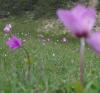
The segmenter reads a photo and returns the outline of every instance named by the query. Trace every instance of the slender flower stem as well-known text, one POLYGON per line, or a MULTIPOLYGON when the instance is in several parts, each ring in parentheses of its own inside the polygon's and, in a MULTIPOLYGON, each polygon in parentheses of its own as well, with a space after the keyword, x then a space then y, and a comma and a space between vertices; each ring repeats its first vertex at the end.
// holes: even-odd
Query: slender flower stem
POLYGON ((86 39, 82 38, 80 40, 80 82, 83 86, 84 82, 84 60, 85 62, 84 57, 85 45, 85 40, 86 39))
POLYGON ((24 51, 26 55, 28 63, 28 68, 27 79, 30 80, 31 76, 31 62, 29 53, 26 48, 22 47, 22 48, 24 51))

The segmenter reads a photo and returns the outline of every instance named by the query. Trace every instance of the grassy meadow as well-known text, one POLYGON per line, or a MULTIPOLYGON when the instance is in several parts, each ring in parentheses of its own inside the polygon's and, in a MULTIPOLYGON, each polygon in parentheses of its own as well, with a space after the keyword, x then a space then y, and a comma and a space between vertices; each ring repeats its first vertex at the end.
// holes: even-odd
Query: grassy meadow
MULTIPOLYGON (((62 25, 56 20, 58 19, 42 19, 34 20, 30 18, 21 17, 21 18, 17 17, 15 18, 1 19, 0 22, 0 93, 80 93, 78 92, 74 92, 72 88, 72 92, 66 92, 67 89, 71 83, 78 82, 79 80, 79 48, 80 40, 75 37, 71 35, 67 32, 66 31, 62 25), (27 71, 28 67, 27 58, 25 52, 23 49, 24 48, 20 48, 15 51, 11 50, 8 46, 6 46, 5 42, 9 37, 9 36, 3 33, 3 28, 6 23, 10 23, 14 26, 13 27, 12 33, 16 35, 23 40, 23 47, 26 48, 30 56, 31 60, 31 66, 30 79, 27 78, 27 71), (66 38, 67 42, 63 42, 62 38, 66 38)), ((97 84, 92 88, 95 89, 95 86, 96 87, 100 85, 100 56, 95 54, 92 50, 88 45, 86 45, 85 56, 85 82, 87 87, 90 88, 90 85, 95 84, 97 84)), ((100 93, 100 89, 99 88, 99 92, 95 90, 97 92, 86 92, 89 93, 100 93)))

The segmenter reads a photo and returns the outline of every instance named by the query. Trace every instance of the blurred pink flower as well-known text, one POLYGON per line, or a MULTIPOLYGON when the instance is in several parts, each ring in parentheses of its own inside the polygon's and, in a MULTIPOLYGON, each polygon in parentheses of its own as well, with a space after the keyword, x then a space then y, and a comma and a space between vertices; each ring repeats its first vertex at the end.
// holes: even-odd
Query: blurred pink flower
POLYGON ((12 26, 11 24, 6 24, 6 26, 4 28, 4 32, 7 33, 11 32, 12 26))
POLYGON ((22 44, 22 43, 21 39, 17 38, 16 36, 12 36, 9 40, 6 41, 6 46, 7 44, 10 48, 15 49, 19 48, 22 44))
POLYGON ((65 27, 69 27, 68 28, 72 34, 73 34, 80 38, 81 37, 87 37, 90 33, 94 25, 96 18, 96 13, 95 9, 94 9, 87 7, 86 7, 82 5, 78 5, 76 6, 70 10, 59 9, 57 12, 57 15, 60 20, 64 25, 65 27))
POLYGON ((96 53, 100 54, 100 31, 95 32, 91 33, 91 34, 86 40, 86 41, 90 46, 91 44, 91 46, 96 52, 96 53))

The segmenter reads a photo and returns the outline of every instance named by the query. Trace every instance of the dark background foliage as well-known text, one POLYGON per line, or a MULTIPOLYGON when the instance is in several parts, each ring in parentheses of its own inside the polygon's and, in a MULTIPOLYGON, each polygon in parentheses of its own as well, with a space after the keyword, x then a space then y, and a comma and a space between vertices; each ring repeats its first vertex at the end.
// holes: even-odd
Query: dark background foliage
MULTIPOLYGON (((83 2, 88 2, 88 0, 0 0, 0 14, 1 16, 10 15, 21 15, 25 13, 26 11, 30 11, 35 14, 33 15, 37 18, 47 16, 51 16, 55 15, 55 13, 57 9, 62 7, 63 8, 69 8, 74 4, 80 1, 80 2, 85 3, 83 2)), ((97 8, 99 10, 100 3, 98 3, 97 8)))

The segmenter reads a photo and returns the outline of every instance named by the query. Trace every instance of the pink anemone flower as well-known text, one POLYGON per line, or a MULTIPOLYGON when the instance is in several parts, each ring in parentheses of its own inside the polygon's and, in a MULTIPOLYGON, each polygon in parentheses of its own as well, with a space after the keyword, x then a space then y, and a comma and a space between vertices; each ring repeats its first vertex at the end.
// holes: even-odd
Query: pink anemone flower
POLYGON ((3 30, 4 30, 5 33, 10 33, 12 28, 12 25, 10 24, 6 24, 6 25, 3 30))
POLYGON ((17 38, 16 36, 12 36, 9 40, 6 41, 6 45, 7 45, 12 49, 16 49, 20 47, 21 47, 22 43, 21 39, 17 38))
POLYGON ((96 17, 96 13, 95 9, 88 7, 86 7, 82 5, 78 5, 76 6, 70 10, 60 9, 58 9, 57 14, 57 15, 59 19, 64 25, 66 27, 70 30, 71 33, 80 38, 83 37, 87 37, 90 33, 95 23, 96 17))

